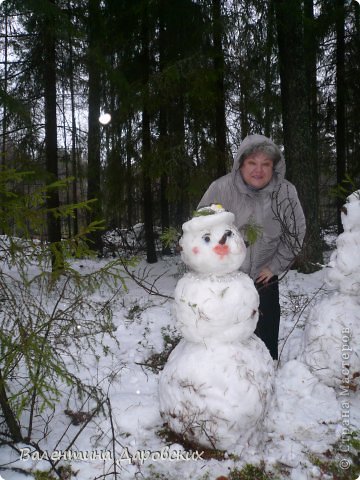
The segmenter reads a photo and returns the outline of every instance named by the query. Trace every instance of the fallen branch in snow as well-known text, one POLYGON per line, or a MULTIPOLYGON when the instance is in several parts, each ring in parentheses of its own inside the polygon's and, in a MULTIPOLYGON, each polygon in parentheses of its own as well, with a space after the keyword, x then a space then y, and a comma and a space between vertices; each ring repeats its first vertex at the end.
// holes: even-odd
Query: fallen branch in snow
POLYGON ((114 469, 112 473, 113 473, 115 480, 117 479, 119 474, 117 469, 116 456, 116 452, 115 443, 116 437, 113 420, 111 402, 109 396, 107 396, 106 402, 108 407, 111 429, 111 435, 112 453, 113 467, 114 469))
POLYGON ((292 319, 293 320, 298 313, 298 317, 297 319, 284 341, 280 351, 276 369, 280 365, 280 361, 282 353, 287 342, 287 341, 292 334, 299 322, 301 317, 303 314, 306 308, 311 304, 314 299, 324 287, 325 283, 323 283, 315 292, 304 304, 300 310, 300 312, 295 312, 292 319))
POLYGON ((148 279, 150 274, 150 270, 146 266, 142 271, 137 274, 131 271, 126 263, 121 260, 124 271, 128 274, 129 278, 133 280, 137 285, 143 289, 150 295, 158 296, 164 298, 168 300, 174 300, 174 297, 172 296, 162 294, 159 290, 155 285, 159 280, 161 278, 167 274, 169 270, 167 270, 160 274, 151 282, 148 279))

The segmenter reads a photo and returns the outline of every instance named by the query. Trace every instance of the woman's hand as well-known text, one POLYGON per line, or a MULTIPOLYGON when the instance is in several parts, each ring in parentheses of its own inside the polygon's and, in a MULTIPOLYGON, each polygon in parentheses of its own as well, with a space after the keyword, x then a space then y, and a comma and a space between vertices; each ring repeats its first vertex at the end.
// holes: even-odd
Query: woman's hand
POLYGON ((260 283, 264 282, 265 284, 274 276, 270 269, 266 267, 262 269, 259 275, 256 280, 256 283, 260 283))

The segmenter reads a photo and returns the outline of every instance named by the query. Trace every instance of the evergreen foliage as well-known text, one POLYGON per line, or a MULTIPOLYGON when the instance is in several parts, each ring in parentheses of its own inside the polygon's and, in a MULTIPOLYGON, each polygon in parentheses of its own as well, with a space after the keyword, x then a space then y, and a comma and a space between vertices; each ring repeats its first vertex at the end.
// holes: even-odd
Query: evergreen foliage
MULTIPOLYGON (((61 270, 53 268, 54 243, 38 240, 45 226, 49 212, 46 200, 49 190, 66 188, 69 181, 57 181, 50 185, 43 185, 28 193, 24 191, 24 183, 34 175, 30 172, 21 172, 3 167, 0 171, 0 192, 1 200, 0 213, 2 233, 0 237, 1 266, 0 271, 0 288, 1 292, 0 315, 2 327, 0 331, 0 402, 2 413, 1 443, 22 442, 40 448, 33 434, 34 430, 51 428, 51 419, 59 401, 65 394, 81 398, 90 407, 90 418, 101 410, 106 399, 101 387, 91 380, 87 383, 80 379, 79 370, 86 368, 84 358, 97 355, 99 342, 103 347, 103 355, 109 355, 105 338, 112 338, 114 342, 111 303, 99 304, 93 294, 103 288, 126 291, 123 270, 125 260, 118 259, 107 263, 96 271, 82 274, 80 266, 74 267, 74 261, 90 256, 92 252, 86 241, 88 234, 100 227, 96 221, 55 247, 57 251, 61 251, 61 270)), ((59 219, 74 215, 75 210, 90 209, 90 202, 82 202, 77 204, 63 205, 50 213, 59 219)))

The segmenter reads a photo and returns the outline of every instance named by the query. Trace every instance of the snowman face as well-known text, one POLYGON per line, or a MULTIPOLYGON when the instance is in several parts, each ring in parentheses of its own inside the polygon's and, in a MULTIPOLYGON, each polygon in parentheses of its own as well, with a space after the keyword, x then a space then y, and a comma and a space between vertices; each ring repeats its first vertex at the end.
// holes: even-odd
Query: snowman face
POLYGON ((347 201, 342 210, 341 216, 342 224, 344 228, 344 231, 353 232, 360 232, 360 189, 347 197, 347 201))
POLYGON ((184 234, 180 241, 182 249, 181 255, 184 262, 194 270, 199 273, 216 274, 224 274, 233 272, 239 269, 245 258, 246 252, 246 248, 243 239, 234 225, 221 223, 221 224, 210 226, 205 226, 201 230, 183 232, 184 234))

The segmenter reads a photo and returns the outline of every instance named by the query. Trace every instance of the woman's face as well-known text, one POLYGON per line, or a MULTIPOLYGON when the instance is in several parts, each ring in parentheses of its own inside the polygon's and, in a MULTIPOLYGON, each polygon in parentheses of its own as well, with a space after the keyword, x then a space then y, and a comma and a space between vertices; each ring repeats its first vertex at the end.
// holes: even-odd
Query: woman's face
POLYGON ((260 152, 256 152, 245 159, 241 167, 240 168, 240 172, 244 181, 250 186, 257 189, 260 189, 266 186, 270 181, 272 177, 273 173, 273 161, 264 153, 260 152))

